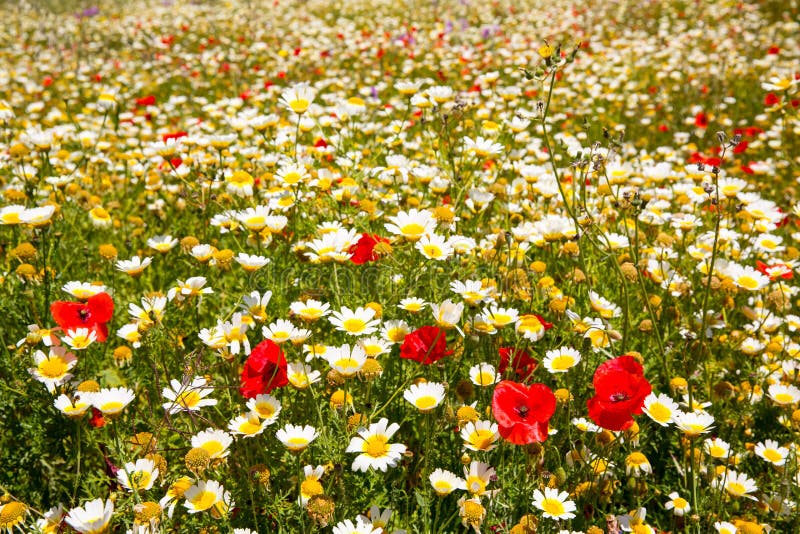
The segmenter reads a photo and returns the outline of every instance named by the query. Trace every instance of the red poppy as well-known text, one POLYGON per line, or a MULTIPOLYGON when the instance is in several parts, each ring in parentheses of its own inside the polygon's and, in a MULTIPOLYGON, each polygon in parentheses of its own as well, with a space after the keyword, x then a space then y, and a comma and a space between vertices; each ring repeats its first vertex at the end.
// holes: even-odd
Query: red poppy
POLYGON ((106 423, 102 412, 96 408, 92 407, 91 412, 90 425, 95 428, 102 428, 106 423))
POLYGON ((555 395, 550 388, 543 384, 537 383, 529 386, 511 381, 501 381, 495 388, 492 400, 492 412, 497 423, 499 432, 502 437, 513 444, 522 445, 545 441, 548 435, 548 423, 555 411, 556 403, 555 395))
POLYGON ((700 112, 696 114, 694 121, 696 126, 700 128, 707 128, 708 124, 708 117, 705 113, 701 112, 700 112))
POLYGON ((651 393, 652 389, 648 380, 644 378, 642 365, 633 357, 628 355, 624 355, 602 363, 596 370, 593 379, 595 395, 587 401, 587 405, 590 418, 597 424, 603 428, 614 431, 626 430, 633 422, 633 415, 641 414, 645 398, 651 393))
POLYGON ((509 347, 503 347, 498 350, 500 358, 500 363, 498 367, 498 374, 503 375, 510 365, 512 369, 519 379, 525 380, 529 378, 538 365, 538 361, 534 358, 526 351, 509 347))
POLYGON ((424 326, 406 335, 400 350, 400 354, 401 358, 413 360, 426 365, 433 363, 451 354, 453 351, 447 351, 445 330, 436 327, 430 326, 424 326))
POLYGON ((287 369, 287 361, 280 347, 271 340, 264 340, 253 349, 245 363, 241 378, 240 393, 247 398, 253 398, 260 394, 269 393, 274 389, 285 386, 288 382, 287 369))
POLYGON ((374 251, 375 246, 380 242, 389 243, 388 239, 381 237, 376 234, 363 233, 357 243, 350 247, 348 252, 352 254, 350 261, 355 264, 362 264, 368 262, 379 260, 379 256, 374 251))
POLYGON ((52 303, 50 308, 54 321, 64 330, 73 330, 79 328, 87 328, 95 331, 98 343, 106 340, 108 333, 107 323, 111 320, 114 310, 114 301, 105 291, 91 297, 85 302, 75 302, 59 301, 52 303))

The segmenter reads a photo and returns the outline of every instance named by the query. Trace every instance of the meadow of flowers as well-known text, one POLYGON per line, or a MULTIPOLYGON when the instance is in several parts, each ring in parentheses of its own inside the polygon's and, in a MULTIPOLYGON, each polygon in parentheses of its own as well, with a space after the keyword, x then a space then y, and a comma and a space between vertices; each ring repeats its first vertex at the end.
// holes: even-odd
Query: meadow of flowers
POLYGON ((796 2, 615 2, 424 0, 135 2, 5 5, 0 44, 0 531, 13 532, 441 534, 446 533, 737 533, 798 532, 800 488, 800 288, 796 281, 800 211, 800 12, 796 2))

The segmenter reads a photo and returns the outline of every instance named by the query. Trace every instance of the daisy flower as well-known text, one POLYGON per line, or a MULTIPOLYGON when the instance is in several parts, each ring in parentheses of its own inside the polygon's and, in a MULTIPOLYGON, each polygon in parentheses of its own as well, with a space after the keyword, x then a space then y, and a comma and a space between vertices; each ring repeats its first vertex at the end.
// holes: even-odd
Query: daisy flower
POLYGON ((282 409, 282 405, 276 398, 269 394, 260 394, 255 397, 248 400, 247 407, 251 413, 255 413, 259 418, 264 420, 267 426, 273 424, 277 419, 282 409))
POLYGON ((276 435, 277 439, 283 443, 291 452, 301 452, 311 444, 319 435, 315 428, 309 425, 299 426, 288 424, 283 428, 277 431, 276 435))
POLYGON ((239 415, 229 422, 228 428, 232 434, 246 438, 253 437, 262 433, 269 424, 271 424, 270 419, 266 419, 262 420, 257 412, 251 411, 245 415, 239 415))
POLYGON ((785 464, 790 451, 788 448, 780 446, 776 441, 768 439, 763 442, 756 444, 754 451, 757 456, 763 459, 763 460, 776 466, 782 466, 785 464))
POLYGON ((363 366, 367 359, 366 351, 360 346, 356 345, 351 348, 349 344, 345 344, 340 347, 335 347, 326 352, 325 357, 331 368, 336 371, 344 377, 353 377, 363 366))
POLYGON ((486 516, 486 510, 481 503, 479 498, 475 497, 469 499, 464 496, 458 500, 459 510, 459 515, 462 521, 462 525, 467 528, 471 527, 476 533, 480 534, 480 528, 486 516))
POLYGON ((138 256, 134 256, 129 260, 120 260, 115 263, 117 270, 124 272, 129 275, 134 277, 140 275, 152 262, 152 258, 146 257, 143 259, 138 256))
POLYGON ((678 411, 673 416, 673 420, 679 430, 680 430, 689 437, 696 437, 702 434, 708 433, 714 425, 714 418, 706 412, 682 412, 678 411))
POLYGON ((800 389, 793 385, 777 384, 773 384, 769 386, 767 393, 769 397, 778 405, 788 405, 796 403, 800 400, 800 389))
POLYGON ((97 340, 97 332, 93 329, 91 330, 87 328, 78 328, 76 329, 68 329, 66 334, 61 340, 74 350, 84 350, 97 340))
POLYGON ((491 495, 495 492, 485 489, 496 475, 495 469, 485 463, 477 461, 472 461, 469 466, 464 467, 465 482, 467 491, 474 496, 481 496, 485 494, 491 495))
POLYGON ((395 423, 389 424, 387 418, 382 418, 377 423, 373 423, 366 429, 360 429, 357 436, 352 438, 346 450, 350 453, 359 453, 352 465, 352 470, 365 472, 369 469, 379 470, 385 472, 390 467, 395 467, 406 450, 406 445, 388 442, 400 426, 395 423))
POLYGON ((461 297, 467 305, 474 306, 482 302, 483 302, 492 300, 490 287, 484 288, 480 280, 469 280, 462 282, 457 280, 452 282, 451 281, 450 289, 461 297))
POLYGON ((730 455, 730 445, 722 439, 714 437, 716 438, 712 438, 706 439, 703 444, 704 451, 713 458, 726 461, 730 455))
POLYGON ((430 306, 433 317, 438 326, 445 328, 453 328, 460 322, 464 307, 464 303, 454 303, 448 299, 439 304, 431 303, 430 306))
POLYGON ((277 344, 283 343, 291 339, 298 329, 290 321, 283 319, 279 319, 269 325, 262 326, 262 334, 265 338, 270 340, 277 344))
POLYGON ((304 321, 311 322, 326 316, 330 314, 330 305, 313 299, 309 299, 304 302, 293 302, 290 306, 290 312, 304 321))
POLYGON ((453 249, 444 237, 437 234, 426 234, 416 242, 415 247, 425 258, 438 261, 446 261, 453 253, 453 249))
POLYGON ((371 334, 376 332, 381 320, 374 319, 375 313, 374 309, 360 307, 354 310, 352 310, 346 307, 342 307, 341 311, 333 312, 331 316, 328 320, 338 331, 342 331, 349 335, 358 336, 371 334))
POLYGON ((77 531, 83 534, 91 534, 100 533, 105 531, 111 519, 114 509, 114 503, 110 500, 97 499, 85 503, 84 506, 71 509, 67 514, 65 519, 68 524, 77 531))
POLYGON ((381 355, 390 352, 392 344, 384 339, 381 339, 375 336, 368 337, 360 338, 357 343, 365 352, 368 358, 376 358, 381 355))
POLYGON ((192 297, 197 297, 201 301, 203 295, 213 293, 213 289, 209 287, 204 287, 207 282, 205 277, 200 276, 188 278, 185 282, 181 280, 177 280, 176 285, 168 291, 167 297, 170 301, 175 300, 180 303, 192 297))
POLYGON ((609 319, 621 316, 621 308, 590 289, 589 293, 590 303, 593 310, 600 314, 603 319, 609 319))
POLYGON ((259 322, 265 322, 267 318, 266 308, 272 296, 272 291, 266 291, 263 295, 256 290, 244 297, 240 309, 251 316, 255 320, 259 322))
POLYGON ((469 376, 472 383, 478 386, 488 386, 493 385, 500 381, 501 378, 493 365, 483 362, 473 365, 469 370, 469 376))
POLYGON ((519 320, 519 314, 517 310, 512 308, 504 308, 496 306, 490 306, 489 308, 485 309, 483 313, 492 324, 497 328, 501 328, 510 324, 515 323, 519 320))
POLYGON ((160 253, 164 253, 168 252, 178 245, 178 239, 173 237, 169 235, 163 235, 159 236, 155 236, 147 240, 147 246, 160 253))
POLYGON ((64 394, 60 394, 54 401, 54 406, 65 415, 72 418, 78 418, 84 415, 88 409, 92 406, 91 402, 81 397, 76 397, 74 400, 64 394))
POLYGON ((676 414, 680 411, 676 402, 666 394, 656 394, 652 392, 644 400, 643 412, 655 422, 664 427, 668 426, 673 420, 676 414))
POLYGON ((372 524, 368 522, 363 522, 358 518, 355 524, 350 520, 345 520, 336 524, 333 528, 332 533, 335 534, 380 534, 384 532, 382 528, 374 528, 372 524))
POLYGON ((438 468, 429 475, 429 480, 435 492, 440 496, 445 496, 456 490, 466 490, 466 484, 465 480, 449 471, 438 468))
POLYGON ((545 357, 542 363, 546 370, 552 374, 561 373, 565 373, 578 364, 581 360, 581 355, 577 350, 571 347, 562 347, 557 349, 549 350, 545 353, 545 357))
POLYGON ((652 474, 652 467, 646 456, 640 452, 634 451, 627 456, 625 460, 626 470, 626 474, 629 476, 633 475, 638 477, 642 474, 652 474))
POLYGON ((184 385, 176 379, 170 381, 170 387, 165 387, 162 392, 163 397, 170 401, 162 404, 163 408, 170 414, 174 414, 181 411, 194 412, 205 406, 212 406, 217 404, 217 400, 204 398, 213 392, 213 388, 206 387, 207 383, 206 378, 198 376, 192 379, 191 383, 184 385))
POLYGON ((92 393, 89 397, 93 406, 105 415, 115 415, 121 413, 124 408, 133 401, 135 397, 132 390, 124 387, 116 387, 112 388, 103 388, 98 392, 92 393))
POLYGON ((35 367, 27 370, 39 381, 44 383, 50 393, 54 394, 57 388, 69 380, 73 376, 69 372, 77 363, 77 358, 63 347, 59 346, 53 346, 49 348, 48 355, 38 349, 33 355, 35 367))
POLYGON ((679 496, 678 492, 673 492, 668 495, 670 500, 665 503, 665 510, 672 510, 675 515, 680 516, 684 516, 691 508, 687 500, 679 496))
POLYGON ((714 480, 713 485, 718 489, 726 491, 730 495, 734 497, 745 497, 749 499, 756 500, 751 494, 759 490, 756 483, 745 474, 727 470, 714 480))
POLYGON ((323 494, 324 490, 319 481, 325 472, 325 467, 321 465, 315 466, 307 465, 303 467, 304 475, 304 479, 300 487, 300 502, 301 506, 305 506, 312 497, 323 494))
POLYGON ((304 389, 317 382, 321 379, 321 373, 300 362, 288 362, 287 367, 287 378, 292 386, 298 389, 304 389))
POLYGON ((201 448, 208 452, 211 461, 225 459, 230 453, 229 448, 233 441, 233 437, 222 430, 209 428, 191 437, 191 444, 193 448, 201 448))
POLYGON ((61 287, 63 291, 81 300, 86 300, 95 295, 106 291, 106 285, 75 281, 69 281, 61 287))
POLYGON ((270 263, 270 259, 263 256, 246 254, 241 252, 235 257, 235 261, 247 272, 254 272, 270 263))
POLYGON ((575 518, 576 504, 572 501, 568 500, 569 496, 567 492, 559 492, 558 489, 545 487, 543 492, 536 488, 532 505, 542 511, 544 517, 559 520, 575 518))
POLYGON ((428 210, 418 210, 414 208, 406 212, 400 211, 394 216, 387 218, 389 222, 384 225, 385 229, 392 234, 401 236, 411 241, 416 241, 425 235, 429 235, 434 233, 437 223, 432 213, 428 210))
POLYGON ((283 106, 297 115, 301 115, 306 112, 316 96, 316 90, 306 83, 299 83, 285 89, 281 94, 280 102, 283 106))
POLYGON ((229 493, 219 482, 212 480, 206 481, 198 481, 188 488, 183 495, 185 499, 184 505, 191 514, 209 510, 213 517, 220 518, 226 515, 228 511, 234 504, 229 493))
POLYGON ((159 471, 155 466, 153 460, 147 459, 138 459, 135 463, 131 462, 126 463, 123 468, 118 470, 117 475, 117 479, 122 486, 129 491, 145 491, 151 488, 159 475, 159 471))
POLYGON ((404 391, 404 399, 414 406, 422 413, 427 413, 439 406, 444 399, 445 395, 445 389, 443 384, 434 382, 425 382, 418 384, 412 384, 409 388, 404 391))
POLYGON ((411 313, 417 313, 421 311, 428 304, 425 300, 417 297, 403 298, 398 305, 398 308, 407 311, 411 313))
POLYGON ((499 438, 498 425, 490 421, 483 421, 471 422, 465 424, 461 430, 460 435, 467 449, 478 451, 489 451, 495 448, 495 444, 499 438))

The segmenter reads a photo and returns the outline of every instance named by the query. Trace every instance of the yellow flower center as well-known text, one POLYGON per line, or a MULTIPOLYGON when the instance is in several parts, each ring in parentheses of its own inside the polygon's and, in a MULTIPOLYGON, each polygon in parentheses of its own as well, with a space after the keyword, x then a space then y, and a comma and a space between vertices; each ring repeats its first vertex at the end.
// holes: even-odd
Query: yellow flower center
POLYGON ((309 442, 305 437, 297 436, 291 438, 287 440, 287 446, 292 449, 299 449, 303 448, 307 446, 309 442))
POLYGON ((673 500, 673 504, 676 509, 683 509, 687 506, 688 502, 684 499, 680 497, 677 498, 673 500))
POLYGON ((61 359, 56 357, 43 360, 38 366, 38 370, 42 376, 53 379, 62 377, 67 372, 67 364, 61 359))
POLYGON ((364 320, 357 318, 351 318, 343 321, 343 326, 346 331, 352 333, 358 333, 362 331, 366 328, 366 323, 364 320))
POLYGON ((402 234, 406 236, 420 236, 424 231, 424 227, 417 223, 409 223, 400 228, 402 234))
POLYGON ((655 403, 650 406, 648 410, 651 417, 658 422, 665 423, 669 421, 672 417, 672 413, 670 409, 660 403, 655 403))
POLYGON ((563 504, 560 500, 551 498, 547 498, 543 500, 541 507, 542 506, 543 511, 553 516, 559 517, 566 511, 563 504))
POLYGON ((308 478, 302 482, 301 487, 301 494, 305 497, 309 498, 314 496, 323 494, 323 488, 317 479, 313 478, 308 478))
POLYGON ((138 471, 131 474, 129 478, 130 485, 132 489, 143 489, 147 487, 151 480, 151 473, 144 471, 138 471))
POLYGON ((346 376, 349 376, 355 373, 359 368, 359 362, 351 357, 346 357, 348 358, 343 358, 336 361, 335 364, 339 369, 337 369, 340 373, 346 376))
POLYGON ((465 501, 463 505, 463 515, 464 521, 471 525, 479 525, 484 517, 485 510, 480 503, 469 501, 465 501))
POLYGON ((124 406, 123 402, 115 401, 105 402, 100 408, 100 411, 104 413, 114 413, 120 411, 124 406))
POLYGON ((298 98, 289 102, 290 109, 296 113, 301 114, 305 112, 308 108, 311 103, 307 100, 302 98, 298 98))
POLYGON ((794 402, 794 396, 789 393, 781 392, 774 395, 774 399, 777 403, 782 404, 788 404, 794 402))
POLYGON ((750 276, 745 275, 738 278, 737 283, 746 289, 753 290, 757 289, 759 285, 757 280, 750 276))
POLYGON ((742 495, 746 493, 746 489, 744 485, 740 483, 731 481, 727 483, 726 488, 729 493, 733 495, 742 495))
POLYGON ((476 448, 480 450, 484 450, 493 444, 493 439, 495 434, 491 431, 487 429, 479 429, 472 433, 469 437, 469 442, 476 448))
POLYGON ((483 494, 485 490, 486 486, 486 482, 480 478, 476 476, 471 476, 467 478, 466 483, 468 491, 473 494, 483 494))
POLYGON ((430 244, 423 246, 423 250, 426 256, 430 257, 435 259, 441 257, 443 253, 442 249, 436 245, 430 244))
POLYGON ((573 357, 569 355, 560 355, 552 360, 551 365, 553 370, 560 371, 564 371, 574 367, 575 361, 573 357))
POLYGON ((437 493, 441 495, 447 494, 453 491, 453 486, 447 480, 439 479, 434 484, 434 488, 437 493))
POLYGON ((783 458, 780 452, 774 449, 767 449, 762 452, 764 457, 771 462, 775 463, 780 462, 783 458))
POLYGON ((388 438, 381 435, 375 435, 365 439, 362 448, 364 453, 374 458, 379 458, 387 455, 389 451, 388 438))
POLYGON ((186 409, 190 409, 197 406, 201 399, 200 395, 196 391, 192 390, 190 391, 186 391, 179 394, 176 399, 176 404, 177 404, 186 409))
POLYGON ((302 177, 301 174, 295 171, 291 171, 283 175, 283 181, 290 185, 294 185, 300 182, 302 177))
POLYGON ((216 441, 209 441, 202 444, 201 447, 208 452, 209 456, 213 458, 216 455, 218 455, 224 451, 224 448, 220 442, 216 441))
POLYGON ((708 452, 712 457, 717 458, 723 458, 727 456, 727 452, 724 448, 716 445, 710 447, 708 452))
POLYGON ((209 491, 202 491, 197 495, 190 501, 196 510, 206 510, 212 506, 213 506, 217 499, 216 493, 209 491))
POLYGON ((248 435, 252 435, 257 433, 261 431, 262 427, 260 423, 254 422, 247 420, 239 426, 239 431, 244 434, 248 435))
POLYGON ((260 417, 266 419, 271 417, 275 414, 275 409, 273 405, 267 402, 264 402, 256 404, 255 409, 260 417))
POLYGON ((428 411, 436 407, 437 403, 436 398, 430 395, 425 395, 427 396, 422 396, 415 400, 415 404, 418 409, 423 412, 428 411))

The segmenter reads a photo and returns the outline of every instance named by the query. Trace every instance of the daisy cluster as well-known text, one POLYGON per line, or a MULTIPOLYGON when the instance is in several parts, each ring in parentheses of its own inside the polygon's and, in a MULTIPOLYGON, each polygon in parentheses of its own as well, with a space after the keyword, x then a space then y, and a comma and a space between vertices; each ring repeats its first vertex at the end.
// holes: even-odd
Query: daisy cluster
POLYGON ((418 532, 611 533, 792 531, 800 495, 800 320, 797 282, 800 161, 800 27, 797 8, 774 3, 658 2, 643 10, 632 3, 517 2, 259 1, 135 2, 55 13, 23 3, 2 11, 0 76, 0 332, 5 346, 0 358, 0 459, 0 529, 10 532, 325 532, 359 534, 418 532))

